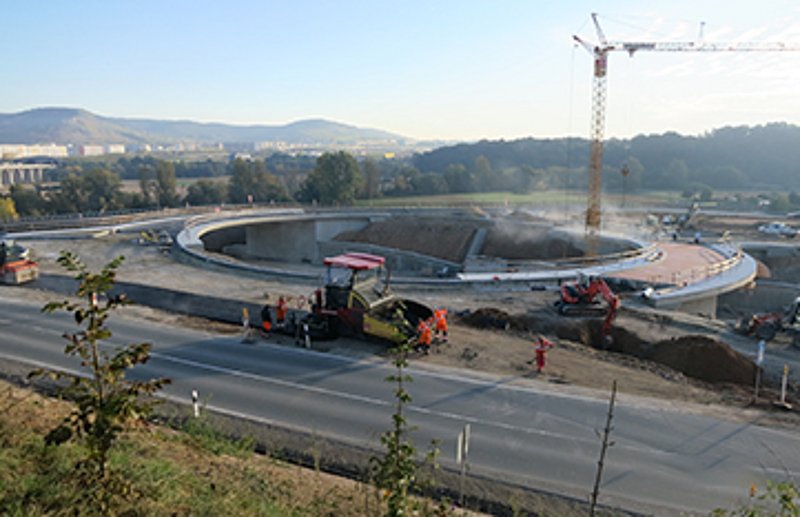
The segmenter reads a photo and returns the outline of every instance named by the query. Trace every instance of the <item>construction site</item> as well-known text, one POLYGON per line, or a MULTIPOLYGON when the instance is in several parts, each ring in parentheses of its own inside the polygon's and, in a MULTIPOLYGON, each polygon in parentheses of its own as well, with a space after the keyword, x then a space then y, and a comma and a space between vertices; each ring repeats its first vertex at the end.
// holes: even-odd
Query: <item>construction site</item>
MULTIPOLYGON (((248 309, 253 327, 260 326, 259 314, 266 303, 274 314, 279 298, 287 301, 291 325, 242 346, 302 348, 361 361, 389 361, 391 348, 405 340, 417 344, 417 323, 439 309, 447 310, 448 339, 434 338, 428 353, 412 352, 411 367, 501 377, 504 384, 569 396, 604 398, 616 380, 622 404, 671 410, 776 428, 794 428, 800 420, 788 407, 797 402, 800 365, 796 323, 799 248, 792 240, 772 238, 757 231, 766 218, 751 215, 735 216, 694 210, 685 228, 662 224, 663 213, 636 212, 613 218, 590 255, 577 212, 571 225, 535 207, 464 207, 423 209, 314 211, 300 208, 261 208, 193 214, 163 212, 129 220, 82 221, 81 227, 28 230, 18 227, 8 234, 38 267, 37 278, 1 287, 4 297, 44 302, 74 291, 75 283, 55 261, 62 250, 73 251, 95 270, 121 254, 126 257, 115 288, 138 304, 126 312, 158 324, 236 337, 241 333, 242 308, 248 309), (540 335, 554 344, 541 372, 534 362, 534 346, 540 335), (305 342, 298 340, 297 324, 326 322, 305 342), (388 303, 401 303, 409 326, 400 328, 388 303), (338 266, 354 275, 349 285, 331 272, 338 266), (782 374, 787 363, 790 371, 780 406, 782 374), (758 367, 757 343, 766 341, 765 357, 758 367), (759 370, 762 374, 758 399, 752 391, 759 370), (381 279, 365 278, 374 269, 383 271, 381 279)), ((489 499, 493 488, 478 484, 478 499, 489 499)))
MULTIPOLYGON (((648 227, 643 216, 629 218, 629 237, 602 237, 597 256, 587 257, 582 233, 556 225, 528 210, 448 208, 422 211, 416 216, 407 212, 350 211, 318 213, 282 209, 202 215, 182 220, 149 221, 98 228, 18 233, 16 239, 32 248, 40 269, 40 278, 24 286, 67 292, 69 286, 55 261, 60 250, 72 250, 96 267, 120 254, 128 257, 119 281, 135 302, 182 317, 200 317, 215 329, 220 322, 238 326, 242 306, 257 314, 264 302, 273 304, 283 296, 297 316, 311 311, 316 290, 324 285, 325 258, 341 253, 359 253, 385 257, 393 293, 433 308, 447 308, 451 325, 450 340, 434 347, 432 354, 416 360, 540 379, 557 384, 606 388, 614 377, 625 377, 620 391, 706 402, 735 400, 738 406, 749 403, 756 366, 753 362, 758 335, 742 333, 742 321, 755 315, 785 312, 798 295, 797 247, 785 242, 748 242, 755 259, 730 242, 730 238, 755 238, 758 220, 708 215, 696 216, 693 228, 703 228, 701 241, 695 242, 695 229, 673 238, 673 228, 648 227), (558 306, 566 287, 579 283, 579 277, 603 279, 618 302, 612 319, 607 319, 610 301, 598 293, 584 303, 592 310, 566 314, 558 306), (539 377, 529 367, 532 338, 540 333, 558 340, 559 346, 551 352, 547 371, 539 377), (174 244, 154 243, 137 238, 143 226, 172 232, 174 244), (661 236, 663 240, 644 240, 648 236, 661 236)), ((797 359, 793 328, 787 326, 768 340, 766 385, 778 387, 782 362, 797 359)), ((377 340, 363 340, 363 331, 313 343, 315 348, 353 354, 386 354, 388 345, 377 340)), ((790 373, 789 392, 793 398, 798 377, 796 368, 790 373)))
MULTIPOLYGON (((57 262, 64 250, 78 255, 90 270, 98 270, 120 255, 126 257, 111 294, 123 293, 136 304, 128 313, 161 329, 174 343, 154 348, 156 359, 170 365, 181 390, 168 393, 168 401, 182 405, 191 389, 197 415, 196 382, 223 394, 208 407, 230 421, 233 435, 249 432, 286 456, 308 464, 309 444, 329 439, 328 470, 356 478, 377 435, 374 415, 391 407, 371 382, 383 382, 386 376, 344 382, 345 373, 391 369, 392 350, 405 345, 412 374, 425 379, 430 393, 416 394, 408 413, 435 425, 419 425, 425 438, 443 439, 448 455, 456 448, 454 428, 468 422, 458 436, 456 460, 445 459, 451 475, 445 496, 465 496, 466 443, 471 424, 488 452, 478 456, 466 492, 479 510, 497 514, 517 514, 506 494, 523 492, 521 507, 531 514, 584 514, 589 467, 594 467, 597 423, 586 416, 612 395, 603 447, 604 455, 616 396, 631 426, 620 425, 620 462, 604 487, 608 514, 681 514, 708 511, 746 493, 742 487, 792 476, 797 469, 759 439, 738 437, 756 427, 789 444, 800 420, 795 407, 800 400, 800 244, 787 216, 716 211, 689 200, 682 206, 604 206, 602 184, 607 62, 610 52, 794 51, 780 44, 609 43, 593 14, 597 43, 574 37, 593 57, 592 113, 586 206, 484 205, 464 201, 438 207, 332 208, 272 204, 190 209, 167 209, 129 216, 7 223, 2 248, 2 298, 38 304, 75 293, 76 282, 57 262), (255 398, 225 391, 231 383, 281 401, 246 412, 255 398), (739 457, 738 439, 764 454, 739 457), (689 426, 670 421, 678 414, 694 419, 689 426), (643 467, 630 458, 655 457, 643 467), (282 353, 292 366, 275 367, 282 353), (542 409, 548 396, 556 409, 542 409), (338 366, 316 366, 332 358, 338 366)), ((601 481, 598 474, 592 501, 592 513, 601 481)))

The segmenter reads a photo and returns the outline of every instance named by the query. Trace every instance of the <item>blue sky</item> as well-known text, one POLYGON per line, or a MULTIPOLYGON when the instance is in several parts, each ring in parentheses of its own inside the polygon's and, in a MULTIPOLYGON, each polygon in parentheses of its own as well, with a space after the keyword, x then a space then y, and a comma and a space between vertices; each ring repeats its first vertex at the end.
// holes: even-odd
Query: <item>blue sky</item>
MULTIPOLYGON (((4 0, 0 9, 4 23, 0 36, 3 70, 0 86, 0 112, 9 113, 42 106, 81 107, 102 115, 138 118, 184 119, 245 124, 282 124, 306 118, 323 118, 364 127, 374 127, 421 139, 460 139, 587 136, 589 127, 592 62, 588 52, 572 44, 572 33, 596 40, 589 12, 598 11, 608 40, 686 41, 695 39, 701 21, 706 22, 705 41, 779 41, 800 43, 800 2, 784 0, 666 1, 418 0, 389 1, 145 0, 118 1, 4 0)), ((800 53, 670 53, 642 52, 631 58, 623 54, 611 55, 608 80, 607 136, 616 137, 671 131, 694 135, 720 126, 785 121, 800 125, 800 53)))

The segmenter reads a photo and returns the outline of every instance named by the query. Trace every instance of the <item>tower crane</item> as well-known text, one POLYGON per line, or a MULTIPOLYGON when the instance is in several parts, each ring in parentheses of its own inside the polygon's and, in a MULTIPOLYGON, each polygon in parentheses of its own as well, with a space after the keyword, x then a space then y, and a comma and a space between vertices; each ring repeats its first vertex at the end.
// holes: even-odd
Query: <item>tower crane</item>
POLYGON ((601 228, 601 189, 605 118, 606 92, 606 81, 609 52, 625 51, 632 57, 637 51, 656 51, 667 52, 690 51, 708 52, 729 51, 800 51, 800 45, 789 45, 777 42, 749 43, 662 42, 608 42, 599 23, 597 14, 592 12, 591 17, 597 34, 598 42, 594 45, 574 34, 573 39, 587 50, 593 56, 594 66, 592 94, 591 141, 589 168, 589 184, 585 225, 588 241, 589 254, 594 256, 597 246, 597 238, 601 228))

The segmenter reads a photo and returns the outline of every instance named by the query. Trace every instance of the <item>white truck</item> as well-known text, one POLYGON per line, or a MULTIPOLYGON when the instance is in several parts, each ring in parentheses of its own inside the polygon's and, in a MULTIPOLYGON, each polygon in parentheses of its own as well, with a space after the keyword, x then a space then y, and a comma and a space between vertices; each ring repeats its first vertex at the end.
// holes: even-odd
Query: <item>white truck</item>
POLYGON ((758 227, 758 231, 764 234, 783 237, 794 238, 798 233, 796 229, 782 222, 771 222, 769 223, 758 227))

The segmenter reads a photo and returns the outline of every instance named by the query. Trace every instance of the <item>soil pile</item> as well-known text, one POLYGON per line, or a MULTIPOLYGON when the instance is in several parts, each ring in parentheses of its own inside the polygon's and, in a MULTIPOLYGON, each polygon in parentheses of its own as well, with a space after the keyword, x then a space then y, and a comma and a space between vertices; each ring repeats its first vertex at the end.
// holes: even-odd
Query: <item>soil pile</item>
POLYGON ((555 237, 549 233, 547 228, 530 227, 518 225, 499 224, 491 228, 486 237, 481 253, 482 255, 502 258, 508 260, 554 260, 579 257, 583 256, 583 252, 567 240, 555 237))
POLYGON ((515 330, 527 330, 516 322, 512 328, 512 316, 505 311, 494 308, 481 308, 464 314, 460 317, 464 323, 471 326, 484 329, 488 328, 506 330, 514 329, 515 330))
POLYGON ((554 334, 560 339, 576 342, 597 349, 620 354, 663 365, 690 377, 706 382, 751 385, 755 375, 756 367, 752 361, 734 350, 724 342, 702 335, 688 335, 677 338, 650 342, 620 326, 612 327, 610 344, 601 335, 602 321, 598 319, 553 317, 542 314, 530 313, 516 316, 495 308, 482 308, 463 315, 461 319, 465 324, 477 327, 537 333, 554 334))
POLYGON ((671 340, 660 341, 653 346, 651 360, 664 364, 682 372, 688 376, 714 383, 730 383, 744 385, 751 385, 755 377, 756 366, 753 362, 724 343, 706 336, 690 335, 671 340))
POLYGON ((385 221, 374 222, 359 230, 342 232, 335 237, 335 241, 360 242, 414 252, 460 263, 465 259, 470 244, 478 226, 474 223, 432 219, 402 217, 389 219, 385 221))

